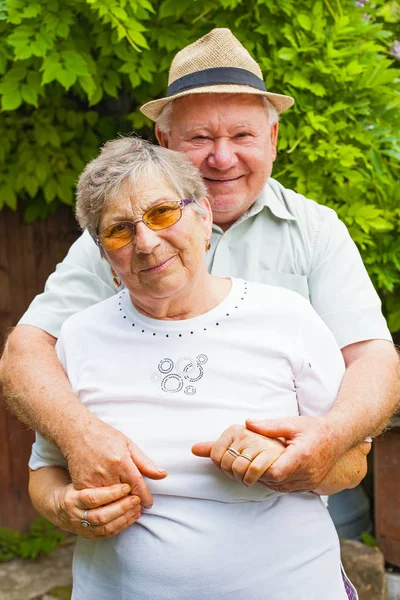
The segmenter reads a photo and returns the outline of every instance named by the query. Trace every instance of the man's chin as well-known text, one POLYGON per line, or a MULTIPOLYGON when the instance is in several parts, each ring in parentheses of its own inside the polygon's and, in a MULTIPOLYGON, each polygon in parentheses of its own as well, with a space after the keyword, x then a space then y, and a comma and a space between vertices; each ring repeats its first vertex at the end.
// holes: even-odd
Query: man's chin
POLYGON ((213 222, 218 225, 224 230, 230 227, 234 222, 238 220, 245 211, 241 205, 228 205, 221 204, 216 203, 214 208, 212 205, 213 218, 213 222))

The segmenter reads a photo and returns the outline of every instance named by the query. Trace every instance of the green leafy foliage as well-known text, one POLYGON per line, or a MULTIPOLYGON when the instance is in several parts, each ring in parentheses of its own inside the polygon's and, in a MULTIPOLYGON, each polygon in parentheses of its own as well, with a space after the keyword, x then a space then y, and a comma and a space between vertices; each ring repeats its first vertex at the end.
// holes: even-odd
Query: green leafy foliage
POLYGON ((377 542, 375 537, 369 533, 364 531, 361 535, 361 541, 367 546, 371 548, 377 548, 377 542))
POLYGON ((348 227, 383 298, 392 330, 400 329, 399 291, 400 287, 400 188, 398 184, 400 149, 400 62, 392 48, 399 36, 399 0, 364 2, 333 0, 169 0, 49 0, 0 0, 0 128, 3 132, 0 148, 0 207, 14 209, 23 204, 27 221, 46 218, 61 203, 73 205, 75 180, 86 161, 97 154, 100 144, 120 133, 134 130, 145 136, 151 136, 151 124, 137 109, 143 102, 164 94, 170 61, 177 51, 214 28, 228 26, 260 63, 268 90, 293 95, 297 104, 282 117, 274 175, 282 184, 335 209, 348 227))
POLYGON ((22 534, 16 531, 5 528, 0 528, 0 562, 5 562, 16 558, 31 559, 35 558, 42 553, 47 555, 51 553, 58 544, 65 538, 65 534, 63 533, 42 517, 38 517, 31 526, 28 534, 22 534))

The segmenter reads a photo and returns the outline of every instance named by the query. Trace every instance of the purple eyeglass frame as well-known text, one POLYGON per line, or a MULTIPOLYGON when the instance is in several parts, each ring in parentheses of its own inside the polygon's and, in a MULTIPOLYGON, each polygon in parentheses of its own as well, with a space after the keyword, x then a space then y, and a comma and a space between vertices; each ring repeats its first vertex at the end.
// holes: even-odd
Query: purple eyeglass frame
MULTIPOLYGON (((150 229, 154 231, 160 231, 168 228, 177 223, 181 219, 182 215, 182 211, 184 207, 191 203, 195 202, 195 198, 187 198, 179 201, 179 206, 181 213, 178 220, 173 224, 160 229, 155 230, 150 227, 143 218, 143 217, 133 222, 131 221, 120 221, 113 224, 105 228, 97 235, 94 238, 95 243, 100 247, 102 246, 99 237, 105 230, 112 226, 120 224, 129 224, 133 231, 136 224, 142 222, 150 229)), ((159 204, 148 210, 151 210, 163 204, 163 202, 159 204)), ((132 242, 128 242, 128 243, 115 250, 119 250, 127 245, 132 242)), ((106 250, 109 252, 114 250, 106 250)))

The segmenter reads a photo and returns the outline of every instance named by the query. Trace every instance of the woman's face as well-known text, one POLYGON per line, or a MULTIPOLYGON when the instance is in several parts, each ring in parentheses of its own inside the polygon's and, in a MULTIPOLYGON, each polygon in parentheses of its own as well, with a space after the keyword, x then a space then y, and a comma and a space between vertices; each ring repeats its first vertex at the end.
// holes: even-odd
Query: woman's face
MULTIPOLYGON (((147 300, 177 297, 194 285, 199 274, 205 270, 204 254, 207 241, 211 236, 212 218, 210 206, 206 198, 202 202, 207 211, 205 216, 198 214, 190 204, 182 209, 182 218, 171 227, 158 231, 153 231, 142 222, 137 224, 133 241, 124 247, 113 251, 105 251, 106 258, 118 276, 128 289, 133 300, 143 304, 147 300)), ((147 178, 138 182, 134 188, 127 182, 121 188, 118 197, 104 209, 99 225, 99 231, 119 221, 134 221, 141 218, 146 211, 166 200, 180 201, 182 198, 163 180, 155 181, 147 178)))

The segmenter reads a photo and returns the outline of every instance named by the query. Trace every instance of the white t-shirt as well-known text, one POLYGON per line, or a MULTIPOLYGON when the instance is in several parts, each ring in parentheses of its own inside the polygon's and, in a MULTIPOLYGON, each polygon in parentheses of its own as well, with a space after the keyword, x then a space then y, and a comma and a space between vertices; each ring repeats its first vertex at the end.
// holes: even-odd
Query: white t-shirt
MULTIPOLYGON (((71 317, 64 323, 56 349, 76 394, 98 417, 125 433, 153 460, 168 471, 168 477, 161 481, 146 480, 155 500, 152 509, 144 513, 137 523, 115 538, 99 542, 79 539, 74 558, 74 600, 108 600, 112 598, 147 600, 229 600, 286 600, 295 591, 296 600, 347 599, 341 575, 338 539, 329 515, 315 494, 278 494, 259 484, 249 488, 224 476, 209 460, 192 456, 190 449, 194 443, 216 439, 230 425, 252 419, 298 415, 320 415, 328 411, 336 397, 344 369, 343 357, 330 331, 305 299, 290 290, 233 279, 231 292, 223 302, 205 315, 182 321, 157 321, 137 313, 126 290, 71 317)), ((32 469, 54 464, 67 465, 57 448, 37 435, 30 463, 32 469)))

